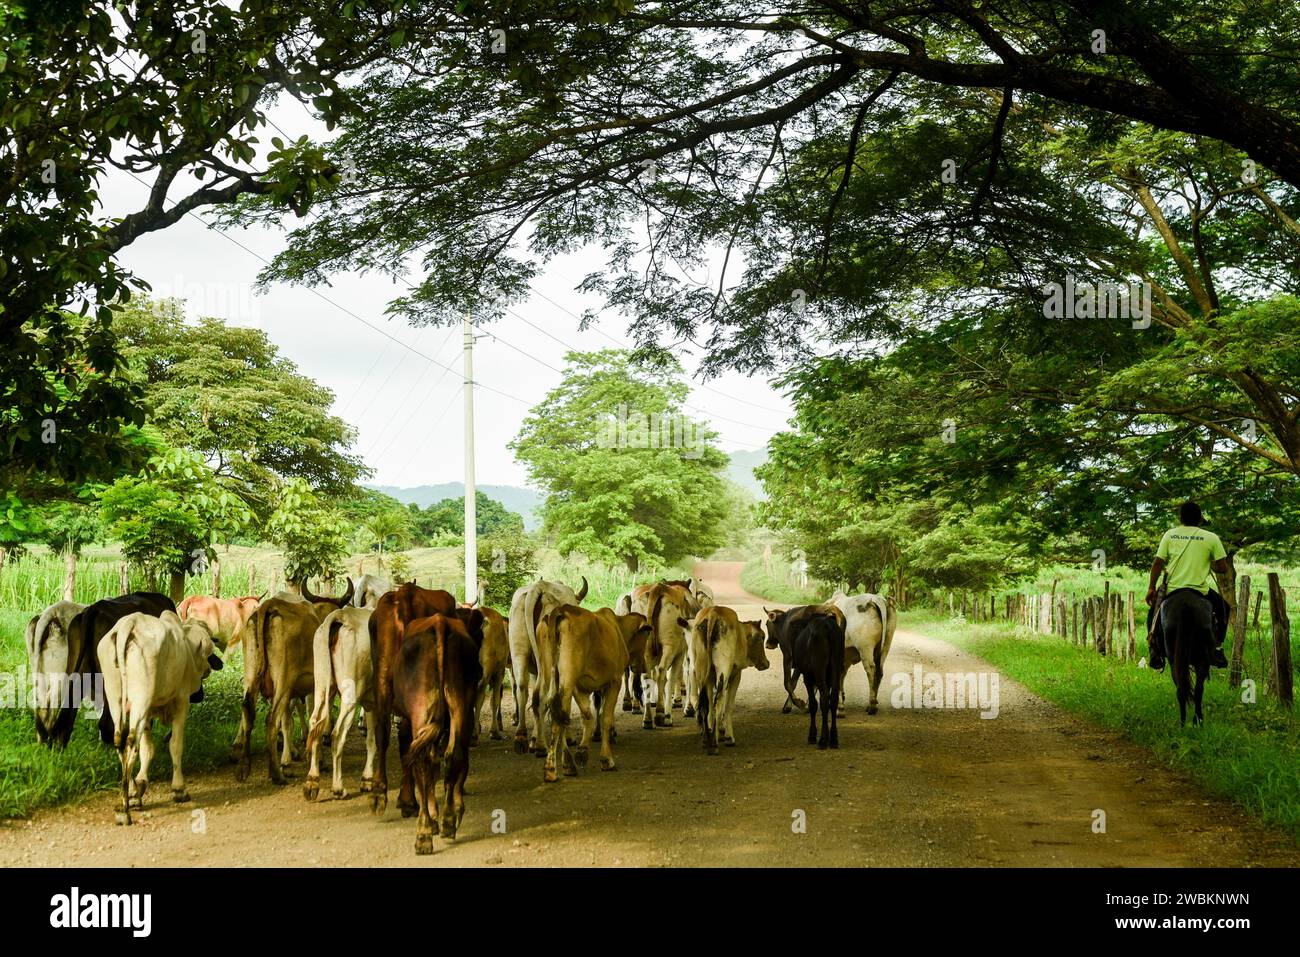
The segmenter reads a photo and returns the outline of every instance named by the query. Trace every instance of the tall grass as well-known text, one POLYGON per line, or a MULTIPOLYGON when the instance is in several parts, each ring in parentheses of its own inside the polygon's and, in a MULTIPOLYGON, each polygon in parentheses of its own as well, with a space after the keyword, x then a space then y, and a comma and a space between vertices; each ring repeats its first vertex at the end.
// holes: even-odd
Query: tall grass
POLYGON ((773 556, 770 572, 761 560, 752 561, 742 570, 740 582, 743 588, 753 594, 774 602, 799 605, 818 603, 828 599, 835 589, 809 576, 807 588, 797 586, 791 564, 773 556))
POLYGON ((1050 636, 1032 635, 1007 623, 969 623, 928 612, 904 612, 901 624, 971 651, 1045 699, 1100 726, 1113 729, 1149 749, 1165 764, 1185 771, 1206 788, 1231 799, 1267 823, 1278 826, 1300 842, 1300 720, 1280 708, 1273 699, 1260 696, 1252 703, 1244 702, 1242 689, 1230 689, 1222 672, 1215 671, 1204 695, 1205 725, 1180 727, 1174 689, 1168 673, 1158 673, 1086 651, 1050 636))

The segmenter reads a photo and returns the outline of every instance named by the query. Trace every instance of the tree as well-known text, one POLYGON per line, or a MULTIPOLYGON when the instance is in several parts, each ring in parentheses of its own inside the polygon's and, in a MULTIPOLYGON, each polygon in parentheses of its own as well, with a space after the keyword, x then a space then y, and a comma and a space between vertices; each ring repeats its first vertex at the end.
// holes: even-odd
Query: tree
POLYGON ((139 474, 120 478, 100 494, 101 516, 110 537, 120 542, 124 559, 156 576, 169 576, 171 597, 176 602, 183 598, 186 575, 203 573, 214 554, 211 544, 219 537, 232 535, 252 521, 252 513, 240 498, 220 484, 198 454, 184 449, 168 449, 160 443, 160 449, 139 474))
POLYGON ((356 430, 330 412, 334 393, 298 372, 261 330, 228 326, 218 319, 202 318, 195 324, 185 323, 182 303, 176 300, 152 301, 145 299, 115 309, 115 328, 122 341, 122 354, 141 383, 148 419, 170 443, 191 448, 203 456, 220 480, 238 494, 264 520, 272 509, 272 493, 281 479, 302 478, 324 495, 341 496, 351 493, 356 482, 370 474, 360 457, 344 451, 356 441, 356 430))
POLYGON ((346 556, 350 529, 342 515, 326 504, 303 479, 290 479, 284 483, 277 496, 277 507, 268 520, 266 528, 270 540, 284 550, 286 586, 296 588, 311 578, 330 579, 340 573, 342 559, 346 556))
MULTIPOLYGON (((481 536, 515 533, 522 536, 524 529, 522 516, 507 509, 504 505, 480 491, 476 490, 476 533, 481 536)), ((444 499, 429 506, 420 513, 416 523, 431 537, 444 533, 464 536, 464 514, 465 500, 463 496, 455 499, 444 499)))
POLYGON ((65 572, 62 596, 67 601, 74 600, 78 559, 84 546, 102 539, 105 531, 99 520, 98 511, 94 506, 85 503, 57 502, 42 511, 40 537, 55 553, 64 556, 65 572))
POLYGON ((117 361, 110 304, 146 286, 122 267, 118 257, 131 243, 196 211, 252 192, 303 215, 316 192, 340 181, 339 165, 305 137, 288 144, 272 136, 272 149, 258 157, 266 105, 286 94, 315 108, 331 124, 349 99, 340 78, 402 47, 406 17, 390 3, 356 0, 328 6, 302 0, 229 4, 217 0, 0 2, 0 197, 6 212, 0 227, 0 326, 8 347, 0 353, 0 418, 6 425, 8 451, 16 465, 51 472, 69 469, 74 480, 98 462, 89 456, 63 460, 40 439, 40 422, 51 418, 70 435, 113 434, 119 419, 140 420, 135 395, 113 376, 117 361), (100 202, 99 186, 110 169, 122 170, 148 188, 138 206, 109 216, 100 202), (79 307, 86 320, 77 325, 61 310, 79 307))
POLYGON ((532 409, 510 447, 529 470, 530 482, 549 493, 541 513, 562 554, 578 552, 594 559, 623 563, 634 572, 640 564, 668 564, 690 554, 708 554, 720 545, 720 504, 726 495, 720 473, 728 458, 714 447, 715 433, 678 412, 689 392, 676 359, 661 367, 643 364, 621 349, 567 354, 564 380, 532 409))
MULTIPOLYGON (((518 588, 535 580, 539 568, 533 541, 523 533, 522 528, 504 527, 479 540, 477 553, 478 577, 486 604, 507 610, 514 593, 518 588)), ((464 552, 461 556, 462 569, 464 564, 464 552)))
POLYGON ((377 548, 379 568, 383 569, 385 547, 391 543, 393 547, 401 547, 409 537, 410 520, 407 511, 401 508, 395 508, 377 512, 367 519, 361 530, 368 545, 377 548))

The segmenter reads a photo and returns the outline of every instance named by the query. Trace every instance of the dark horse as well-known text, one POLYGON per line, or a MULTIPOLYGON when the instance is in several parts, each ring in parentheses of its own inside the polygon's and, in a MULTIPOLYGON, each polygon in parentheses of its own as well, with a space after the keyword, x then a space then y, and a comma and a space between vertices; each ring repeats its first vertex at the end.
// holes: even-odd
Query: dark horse
POLYGON ((1170 594, 1162 604, 1151 605, 1148 615, 1148 641, 1155 637, 1162 642, 1176 689, 1181 723, 1186 725, 1188 698, 1194 701, 1193 725, 1203 724, 1202 702, 1204 685, 1210 670, 1214 623, 1211 605, 1206 597, 1193 589, 1178 589, 1170 594), (1152 635, 1155 627, 1162 628, 1159 636, 1152 635), (1195 670, 1195 685, 1191 683, 1191 671, 1195 670))

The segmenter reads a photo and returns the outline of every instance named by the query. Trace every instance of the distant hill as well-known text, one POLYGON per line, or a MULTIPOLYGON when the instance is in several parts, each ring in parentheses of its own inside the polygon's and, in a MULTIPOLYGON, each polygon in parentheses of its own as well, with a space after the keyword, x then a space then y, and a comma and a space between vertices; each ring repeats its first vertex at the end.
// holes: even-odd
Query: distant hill
POLYGON ((758 498, 762 499, 766 498, 761 483, 753 476, 753 470, 766 462, 768 457, 766 449, 751 450, 739 450, 729 453, 730 461, 724 472, 725 477, 750 492, 758 498))
MULTIPOLYGON (((531 489, 513 486, 477 485, 478 491, 499 502, 509 510, 522 516, 526 530, 533 531, 540 527, 540 519, 537 512, 543 501, 543 495, 531 489)), ((409 488, 386 486, 371 486, 377 490, 405 504, 416 504, 422 509, 448 498, 455 499, 464 496, 464 486, 462 482, 450 482, 434 485, 425 485, 409 488)))

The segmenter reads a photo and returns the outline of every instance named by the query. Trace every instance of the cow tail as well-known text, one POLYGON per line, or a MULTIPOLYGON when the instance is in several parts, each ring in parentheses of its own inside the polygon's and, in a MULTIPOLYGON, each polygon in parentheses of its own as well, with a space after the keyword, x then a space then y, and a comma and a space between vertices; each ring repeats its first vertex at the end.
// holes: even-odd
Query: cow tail
POLYGON ((559 629, 563 623, 565 615, 562 606, 555 608, 546 618, 548 640, 551 644, 551 693, 549 705, 553 721, 562 726, 568 726, 570 719, 567 706, 561 706, 559 663, 560 637, 559 629))
POLYGON ((650 609, 650 621, 652 632, 650 650, 653 659, 657 660, 662 655, 662 644, 659 633, 659 613, 664 593, 656 588, 650 609))
POLYGON ((402 760, 403 769, 408 768, 417 760, 421 758, 428 752, 435 742, 439 730, 438 725, 433 719, 433 706, 431 705, 424 724, 418 732, 414 735, 402 760))
POLYGON ((119 718, 114 728, 113 745, 123 757, 132 736, 128 730, 131 725, 130 716, 128 712, 128 684, 125 666, 127 646, 131 633, 131 629, 125 629, 119 624, 113 629, 115 663, 117 668, 120 685, 119 694, 119 718))
POLYGON ((328 726, 330 714, 331 693, 332 687, 337 686, 337 674, 334 663, 334 655, 340 623, 337 619, 330 623, 326 652, 329 660, 329 677, 325 687, 321 688, 320 675, 315 676, 315 693, 317 697, 313 704, 313 720, 307 736, 305 751, 310 756, 317 740, 324 734, 328 726))

